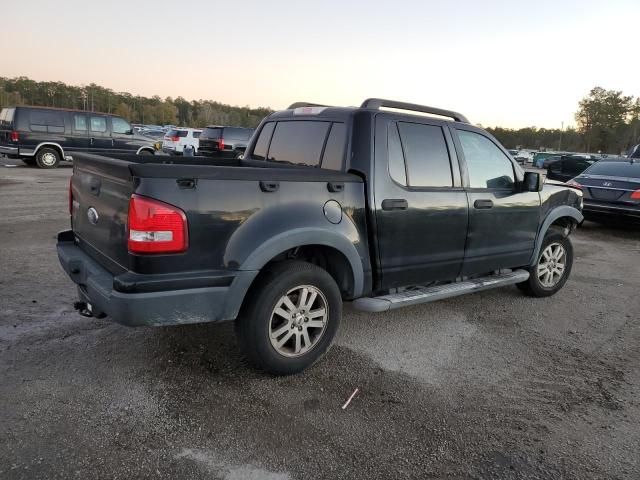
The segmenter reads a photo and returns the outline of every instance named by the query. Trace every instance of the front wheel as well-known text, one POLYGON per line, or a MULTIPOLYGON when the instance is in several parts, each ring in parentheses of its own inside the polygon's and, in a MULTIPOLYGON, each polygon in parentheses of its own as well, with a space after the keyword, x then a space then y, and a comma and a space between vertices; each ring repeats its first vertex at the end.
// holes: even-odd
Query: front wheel
POLYGON ((517 285, 523 292, 530 296, 539 297, 545 297, 553 295, 562 288, 568 279, 572 268, 573 258, 573 248, 571 242, 568 237, 560 233, 551 230, 544 238, 540 253, 535 266, 529 269, 530 275, 528 280, 517 285))
POLYGON ((324 270, 316 265, 299 261, 285 261, 268 269, 251 289, 241 313, 236 322, 236 331, 241 349, 254 366, 267 372, 278 375, 287 375, 300 372, 312 365, 329 349, 338 330, 342 312, 342 301, 339 289, 332 277, 324 270))

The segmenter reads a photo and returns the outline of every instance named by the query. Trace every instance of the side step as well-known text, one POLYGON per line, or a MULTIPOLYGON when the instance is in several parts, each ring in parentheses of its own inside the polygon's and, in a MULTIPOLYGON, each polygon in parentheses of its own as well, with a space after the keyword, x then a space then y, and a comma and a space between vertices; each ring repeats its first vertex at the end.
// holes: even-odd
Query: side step
POLYGON ((357 310, 372 312, 382 312, 407 306, 425 303, 489 289, 510 285, 526 281, 529 277, 529 272, 525 270, 516 270, 506 273, 477 278, 465 281, 429 287, 419 287, 398 293, 385 295, 377 297, 364 297, 355 300, 352 304, 357 310))

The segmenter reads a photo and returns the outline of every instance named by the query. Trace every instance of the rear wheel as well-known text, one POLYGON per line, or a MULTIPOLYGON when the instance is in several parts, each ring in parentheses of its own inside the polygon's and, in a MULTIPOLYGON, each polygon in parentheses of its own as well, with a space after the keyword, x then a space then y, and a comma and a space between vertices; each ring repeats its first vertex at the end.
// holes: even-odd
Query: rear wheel
POLYGON ((61 160, 61 156, 59 152, 55 149, 50 147, 44 147, 39 149, 36 155, 35 160, 38 167, 46 169, 55 168, 58 166, 61 160))
POLYGON ((538 259, 535 266, 529 269, 530 275, 528 280, 517 285, 522 291, 528 295, 536 297, 545 297, 553 295, 562 288, 568 279, 572 268, 573 258, 573 250, 571 242, 568 237, 559 232, 550 230, 545 237, 541 249, 538 259))
POLYGON ((299 261, 287 261, 275 265, 264 273, 250 292, 240 315, 236 322, 236 331, 240 347, 254 366, 267 372, 278 375, 285 375, 297 373, 307 368, 317 361, 330 347, 338 329, 342 311, 342 301, 339 289, 332 277, 323 269, 315 265, 299 261))

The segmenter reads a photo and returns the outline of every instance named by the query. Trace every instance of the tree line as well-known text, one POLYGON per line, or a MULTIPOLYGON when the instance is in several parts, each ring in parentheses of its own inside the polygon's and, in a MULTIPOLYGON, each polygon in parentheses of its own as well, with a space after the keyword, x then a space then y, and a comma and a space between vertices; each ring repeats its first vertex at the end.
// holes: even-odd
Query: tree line
POLYGON ((273 111, 268 108, 256 108, 233 106, 210 100, 187 100, 180 96, 174 99, 170 97, 163 99, 158 96, 146 97, 125 92, 118 92, 92 83, 86 86, 74 86, 59 82, 38 82, 25 77, 10 78, 0 77, 0 107, 20 105, 32 105, 86 110, 120 115, 134 123, 202 127, 213 124, 255 127, 266 116, 273 111))
MULTIPOLYGON (((59 82, 37 82, 26 77, 6 78, 0 76, 0 107, 15 105, 35 105, 79 109, 118 114, 134 123, 201 127, 212 124, 218 124, 254 127, 273 110, 267 108, 256 108, 233 106, 210 100, 187 100, 180 96, 174 99, 170 97, 163 99, 158 96, 146 97, 125 92, 118 92, 92 83, 87 86, 74 86, 59 82)), ((579 103, 575 117, 577 128, 553 129, 531 127, 512 129, 499 127, 487 128, 505 147, 582 152, 620 153, 640 142, 640 99, 625 95, 620 91, 611 90, 595 87, 579 103)))

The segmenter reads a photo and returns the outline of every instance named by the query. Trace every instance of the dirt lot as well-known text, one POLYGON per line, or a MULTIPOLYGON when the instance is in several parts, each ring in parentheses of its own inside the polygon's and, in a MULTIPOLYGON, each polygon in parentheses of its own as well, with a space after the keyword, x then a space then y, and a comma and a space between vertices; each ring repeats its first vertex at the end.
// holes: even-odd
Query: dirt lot
POLYGON ((0 478, 220 478, 224 479, 533 478, 640 478, 640 231, 586 224, 573 236, 577 258, 571 279, 561 293, 550 299, 528 299, 512 287, 377 315, 347 310, 338 342, 326 359, 304 374, 286 378, 273 378, 250 370, 237 352, 231 324, 154 329, 129 329, 106 320, 84 319, 72 311, 75 289, 59 268, 54 246, 56 232, 67 227, 67 183, 70 167, 45 172, 0 158, 0 478), (361 390, 346 410, 339 408, 356 387, 361 390))

